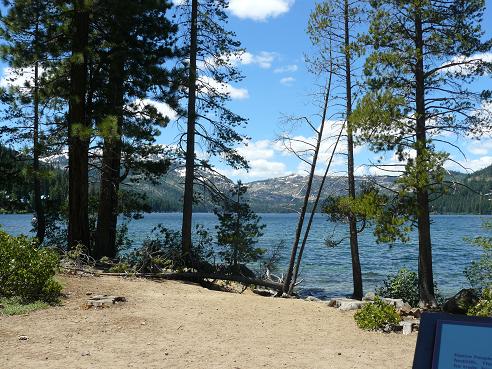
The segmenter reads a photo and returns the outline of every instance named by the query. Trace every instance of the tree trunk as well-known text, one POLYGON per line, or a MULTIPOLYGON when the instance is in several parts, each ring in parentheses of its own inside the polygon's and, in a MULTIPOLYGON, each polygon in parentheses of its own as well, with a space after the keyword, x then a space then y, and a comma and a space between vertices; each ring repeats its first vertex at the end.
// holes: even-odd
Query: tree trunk
POLYGON ((70 72, 70 93, 68 129, 69 157, 69 208, 68 245, 69 249, 79 244, 89 247, 90 234, 88 215, 88 152, 90 132, 89 123, 86 118, 87 63, 87 55, 89 24, 89 13, 85 0, 73 0, 74 11, 71 67, 70 72))
MULTIPOLYGON (((344 0, 344 21, 345 27, 344 31, 345 55, 346 85, 346 109, 347 131, 347 151, 348 173, 348 194, 351 199, 355 199, 356 196, 354 170, 354 153, 353 132, 350 118, 352 111, 352 96, 351 73, 350 29, 349 28, 349 5, 348 0, 344 0)), ((361 268, 359 256, 357 225, 357 219, 353 214, 349 214, 349 220, 350 244, 352 265, 353 283, 353 298, 361 300, 363 296, 363 286, 361 268)))
POLYGON ((428 188, 429 179, 426 169, 427 146, 426 131, 425 88, 424 64, 423 59, 423 51, 424 46, 423 39, 422 22, 419 10, 416 10, 415 25, 416 65, 415 71, 416 83, 416 89, 415 93, 416 103, 416 146, 417 186, 416 190, 417 200, 417 218, 419 241, 419 260, 418 264, 419 284, 420 305, 423 307, 433 307, 437 306, 434 291, 430 222, 428 188))
POLYGON ((295 237, 291 252, 290 260, 286 276, 284 282, 283 292, 290 294, 293 292, 293 278, 294 274, 298 248, 301 235, 304 224, 304 220, 308 205, 317 162, 325 125, 327 111, 331 88, 332 71, 330 67, 330 74, 325 96, 323 109, 323 113, 320 128, 318 132, 317 140, 309 175, 303 202, 296 230, 295 237))
POLYGON ((124 91, 124 50, 114 49, 111 58, 109 85, 109 102, 110 106, 109 111, 110 116, 114 119, 116 125, 104 140, 99 202, 94 256, 97 260, 105 256, 111 258, 115 258, 118 251, 116 245, 118 206, 118 196, 120 181, 120 174, 122 143, 121 139, 123 119, 124 91))
POLYGON ((345 126, 344 124, 341 129, 334 146, 328 163, 321 181, 320 187, 317 194, 306 228, 295 267, 292 281, 291 286, 289 290, 289 294, 291 295, 296 284, 304 250, 307 242, 312 225, 317 209, 322 193, 323 188, 327 177, 335 154, 345 126))
MULTIPOLYGON (((36 237, 39 243, 42 244, 44 240, 46 229, 46 222, 44 210, 41 197, 42 195, 41 186, 40 163, 40 159, 41 149, 39 139, 39 130, 40 132, 39 123, 39 62, 37 59, 34 66, 34 111, 33 134, 33 176, 34 198, 34 208, 36 216, 36 237)), ((37 49, 38 28, 40 24, 36 23, 35 38, 36 36, 35 46, 37 49)))
POLYGON ((183 205, 182 232, 182 257, 186 264, 190 264, 191 260, 192 234, 193 193, 195 162, 195 132, 196 110, 196 91, 197 69, 197 29, 198 7, 198 0, 192 0, 191 23, 190 36, 191 38, 190 47, 189 81, 188 86, 189 90, 188 103, 187 132, 186 162, 185 177, 185 183, 183 205))

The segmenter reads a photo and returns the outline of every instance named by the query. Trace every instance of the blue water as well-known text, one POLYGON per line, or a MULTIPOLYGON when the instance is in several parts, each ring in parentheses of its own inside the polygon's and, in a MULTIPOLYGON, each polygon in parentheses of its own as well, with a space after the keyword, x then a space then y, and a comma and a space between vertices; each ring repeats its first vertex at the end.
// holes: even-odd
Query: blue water
MULTIPOLYGON (((336 247, 330 248, 325 245, 325 239, 333 235, 337 240, 347 235, 347 226, 330 223, 321 213, 315 219, 305 252, 300 276, 303 280, 300 290, 304 294, 310 294, 321 297, 350 294, 352 279, 350 260, 350 252, 347 239, 336 247)), ((463 238, 487 234, 480 226, 486 216, 464 215, 440 215, 433 217, 432 232, 434 268, 435 279, 440 290, 445 295, 450 295, 469 286, 462 270, 472 261, 480 257, 482 250, 466 243, 463 238)), ((408 244, 377 245, 369 230, 359 236, 360 244, 360 255, 363 273, 364 291, 372 291, 389 273, 396 273, 401 267, 417 270, 417 232, 411 233, 411 240, 408 244)), ((285 246, 282 250, 280 262, 280 274, 287 264, 297 221, 297 214, 261 214, 262 222, 267 226, 258 246, 269 249, 275 246, 280 240, 285 240, 285 246)), ((149 235, 154 226, 160 223, 169 228, 180 230, 181 215, 177 213, 154 213, 145 215, 144 219, 132 222, 129 227, 129 235, 137 246, 149 235)), ((0 215, 0 223, 4 230, 12 234, 28 233, 31 227, 31 215, 0 215)), ((213 231, 216 223, 215 214, 194 214, 194 222, 203 225, 213 231)))

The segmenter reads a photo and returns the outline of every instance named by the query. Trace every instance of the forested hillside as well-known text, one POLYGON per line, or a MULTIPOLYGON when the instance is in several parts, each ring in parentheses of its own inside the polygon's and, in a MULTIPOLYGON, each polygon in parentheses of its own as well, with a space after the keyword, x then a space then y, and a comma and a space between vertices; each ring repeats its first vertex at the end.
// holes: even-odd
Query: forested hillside
MULTIPOLYGON (((432 201, 431 205, 433 213, 448 214, 492 214, 492 165, 479 171, 469 174, 453 172, 448 177, 449 185, 448 192, 432 201)), ((280 213, 295 212, 301 205, 306 177, 299 175, 274 178, 247 183, 248 189, 247 198, 255 212, 269 213, 280 213)), ((2 172, 0 180, 0 208, 2 212, 29 212, 33 210, 31 205, 32 201, 31 186, 29 180, 29 158, 11 149, 0 147, 0 157, 2 172)), ((131 191, 141 194, 149 209, 154 212, 180 212, 182 207, 182 196, 184 189, 184 180, 181 169, 176 168, 171 170, 155 183, 143 180, 123 182, 122 191, 131 191)), ((67 161, 59 158, 55 162, 51 161, 43 166, 43 194, 53 202, 64 203, 68 184, 64 167, 67 161)), ((327 178, 322 197, 343 195, 346 190, 346 177, 334 176, 327 178)), ((214 202, 207 194, 206 189, 195 186, 202 199, 195 207, 195 212, 212 212, 215 206, 214 202)), ((368 182, 391 187, 396 177, 384 176, 356 177, 357 188, 368 182)), ((233 186, 232 181, 220 176, 209 174, 210 180, 225 192, 233 186)), ((320 187, 321 177, 316 175, 313 185, 316 191, 320 187)), ((97 192, 98 183, 94 181, 91 185, 91 193, 97 192)))

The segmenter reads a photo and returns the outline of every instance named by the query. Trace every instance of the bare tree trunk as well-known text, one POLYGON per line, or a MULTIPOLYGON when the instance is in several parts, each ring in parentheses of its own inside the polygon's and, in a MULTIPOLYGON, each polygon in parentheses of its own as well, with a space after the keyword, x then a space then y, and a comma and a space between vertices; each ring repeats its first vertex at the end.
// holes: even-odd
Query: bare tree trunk
POLYGON ((183 205, 182 232, 182 257, 188 265, 191 261, 192 231, 193 196, 195 161, 195 132, 196 110, 196 91, 197 69, 197 29, 198 7, 198 0, 192 0, 191 22, 190 37, 191 37, 190 46, 189 81, 188 87, 189 89, 188 104, 187 131, 186 165, 185 172, 185 183, 183 205))
POLYGON ((333 159, 344 129, 346 125, 343 125, 338 136, 328 163, 323 176, 311 213, 306 228, 295 267, 293 279, 289 290, 289 294, 292 294, 297 280, 301 262, 304 250, 307 242, 314 217, 315 216, 324 185, 330 169, 331 165, 333 159))
POLYGON ((105 256, 111 258, 116 257, 117 252, 116 243, 117 227, 118 207, 119 201, 118 196, 120 181, 120 174, 122 143, 121 141, 123 118, 124 90, 124 58, 117 50, 112 56, 110 76, 110 114, 116 121, 116 130, 109 136, 104 138, 104 142, 98 213, 94 257, 98 259, 105 256))
MULTIPOLYGON (((34 66, 34 111, 33 134, 33 177, 34 199, 34 208, 36 216, 36 237, 39 243, 39 244, 43 243, 46 231, 46 222, 43 204, 41 198, 42 194, 41 185, 40 162, 41 146, 39 140, 39 134, 40 130, 39 125, 39 62, 37 59, 34 66)), ((36 23, 35 37, 36 37, 35 43, 37 48, 38 28, 40 24, 36 23)))
POLYGON ((292 293, 291 285, 293 280, 294 270, 297 256, 297 252, 307 209, 311 192, 312 184, 314 179, 316 166, 323 134, 327 112, 328 104, 330 96, 331 86, 332 72, 330 67, 330 75, 325 95, 322 119, 319 131, 318 132, 316 146, 314 152, 304 198, 296 230, 295 237, 291 252, 290 260, 285 280, 284 281, 284 286, 283 291, 286 293, 292 293))
POLYGON ((70 96, 68 129, 69 155, 69 210, 68 243, 69 249, 80 243, 89 248, 90 236, 88 213, 88 153, 90 130, 86 117, 87 67, 87 55, 89 24, 89 13, 85 0, 73 0, 74 11, 71 67, 70 74, 70 96))
MULTIPOLYGON (((354 200, 356 196, 354 170, 354 149, 352 125, 350 121, 350 117, 352 113, 352 93, 351 70, 350 32, 349 25, 349 4, 348 0, 344 0, 344 27, 345 61, 346 83, 346 109, 347 131, 347 151, 348 173, 348 196, 354 200)), ((353 279, 353 298, 361 300, 363 296, 363 286, 358 244, 357 221, 356 217, 350 213, 349 218, 350 243, 353 279)))
POLYGON ((428 188, 429 179, 428 174, 423 168, 425 168, 427 146, 426 131, 425 88, 424 64, 423 59, 424 46, 423 39, 422 20, 419 12, 417 9, 415 21, 415 41, 417 60, 415 73, 416 81, 416 89, 415 93, 416 103, 416 164, 419 178, 417 178, 418 185, 416 189, 417 195, 417 217, 419 241, 419 261, 418 265, 420 305, 424 307, 433 307, 437 306, 434 291, 434 286, 432 260, 432 253, 428 188))

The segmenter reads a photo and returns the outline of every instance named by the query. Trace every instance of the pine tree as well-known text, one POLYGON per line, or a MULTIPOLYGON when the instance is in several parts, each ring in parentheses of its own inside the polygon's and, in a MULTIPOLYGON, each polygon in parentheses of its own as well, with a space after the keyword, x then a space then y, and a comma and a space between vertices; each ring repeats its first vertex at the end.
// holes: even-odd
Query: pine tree
POLYGON ((244 125, 246 121, 226 107, 230 97, 225 87, 227 83, 236 82, 243 78, 233 64, 241 57, 240 43, 234 39, 235 35, 223 27, 227 21, 227 0, 187 0, 178 4, 178 22, 182 27, 183 32, 181 37, 185 51, 185 58, 183 62, 187 67, 188 71, 183 83, 188 88, 182 91, 186 100, 187 111, 186 118, 186 129, 178 145, 185 160, 185 188, 183 206, 182 237, 182 252, 185 259, 191 254, 192 240, 192 223, 194 184, 198 180, 207 187, 201 176, 195 175, 199 167, 208 170, 213 169, 209 160, 197 160, 195 146, 200 143, 207 155, 219 157, 234 168, 247 168, 247 163, 233 147, 245 139, 235 129, 244 125), (186 149, 182 146, 186 140, 186 149))
POLYGON ((68 239, 68 249, 81 244, 89 249, 90 243, 89 213, 88 209, 89 193, 89 178, 88 174, 89 164, 89 144, 91 133, 90 121, 88 117, 87 97, 88 87, 88 54, 91 8, 92 4, 84 0, 72 0, 71 5, 71 34, 70 81, 70 89, 68 119, 69 180, 68 239))
POLYGON ((169 161, 164 158, 164 149, 160 146, 154 145, 159 129, 167 125, 169 118, 160 114, 150 99, 158 99, 176 107, 176 102, 172 91, 173 71, 164 66, 167 61, 176 56, 177 52, 172 44, 176 27, 170 23, 166 14, 171 5, 168 1, 145 1, 141 2, 116 0, 98 3, 95 8, 97 15, 94 20, 96 30, 104 29, 105 33, 96 31, 91 35, 95 42, 92 52, 93 63, 100 66, 93 71, 95 81, 92 118, 99 134, 103 139, 97 228, 94 255, 99 258, 103 256, 115 257, 117 252, 115 243, 119 208, 119 184, 131 174, 134 178, 139 174, 163 175, 169 165, 169 161))
POLYGON ((260 224, 261 218, 254 213, 244 198, 248 188, 239 181, 231 191, 230 198, 225 199, 222 207, 214 210, 220 224, 216 226, 218 245, 224 249, 219 253, 234 273, 240 273, 240 263, 244 264, 257 261, 265 251, 263 249, 254 247, 263 233, 264 225, 260 224))
POLYGON ((418 230, 419 246, 419 257, 418 261, 420 304, 424 306, 435 306, 429 204, 435 194, 442 194, 445 175, 444 164, 448 157, 447 153, 436 147, 436 143, 442 143, 444 133, 464 134, 478 132, 491 123, 484 109, 484 99, 490 98, 490 91, 472 91, 470 82, 485 72, 491 66, 474 55, 490 50, 490 42, 483 43, 481 25, 484 8, 484 0, 447 0, 443 1, 425 0, 414 0, 407 2, 395 0, 372 0, 371 4, 370 25, 367 40, 373 49, 364 66, 370 91, 362 100, 353 116, 363 140, 369 143, 374 151, 395 151, 402 165, 386 167, 393 172, 402 169, 402 175, 398 181, 399 202, 405 206, 418 230))
POLYGON ((2 58, 10 65, 6 78, 7 86, 2 90, 1 99, 7 107, 4 111, 3 118, 7 123, 1 130, 2 135, 6 134, 9 136, 6 142, 18 145, 27 145, 29 153, 32 157, 32 182, 34 210, 36 218, 36 236, 39 242, 43 242, 46 231, 45 211, 42 199, 42 169, 39 161, 45 152, 46 141, 44 137, 43 126, 48 123, 43 118, 41 110, 45 108, 49 101, 46 74, 54 54, 59 48, 54 41, 59 22, 59 9, 52 1, 44 0, 18 0, 14 1, 4 1, 4 5, 8 7, 8 12, 2 19, 1 36, 5 41, 2 50, 2 58))

